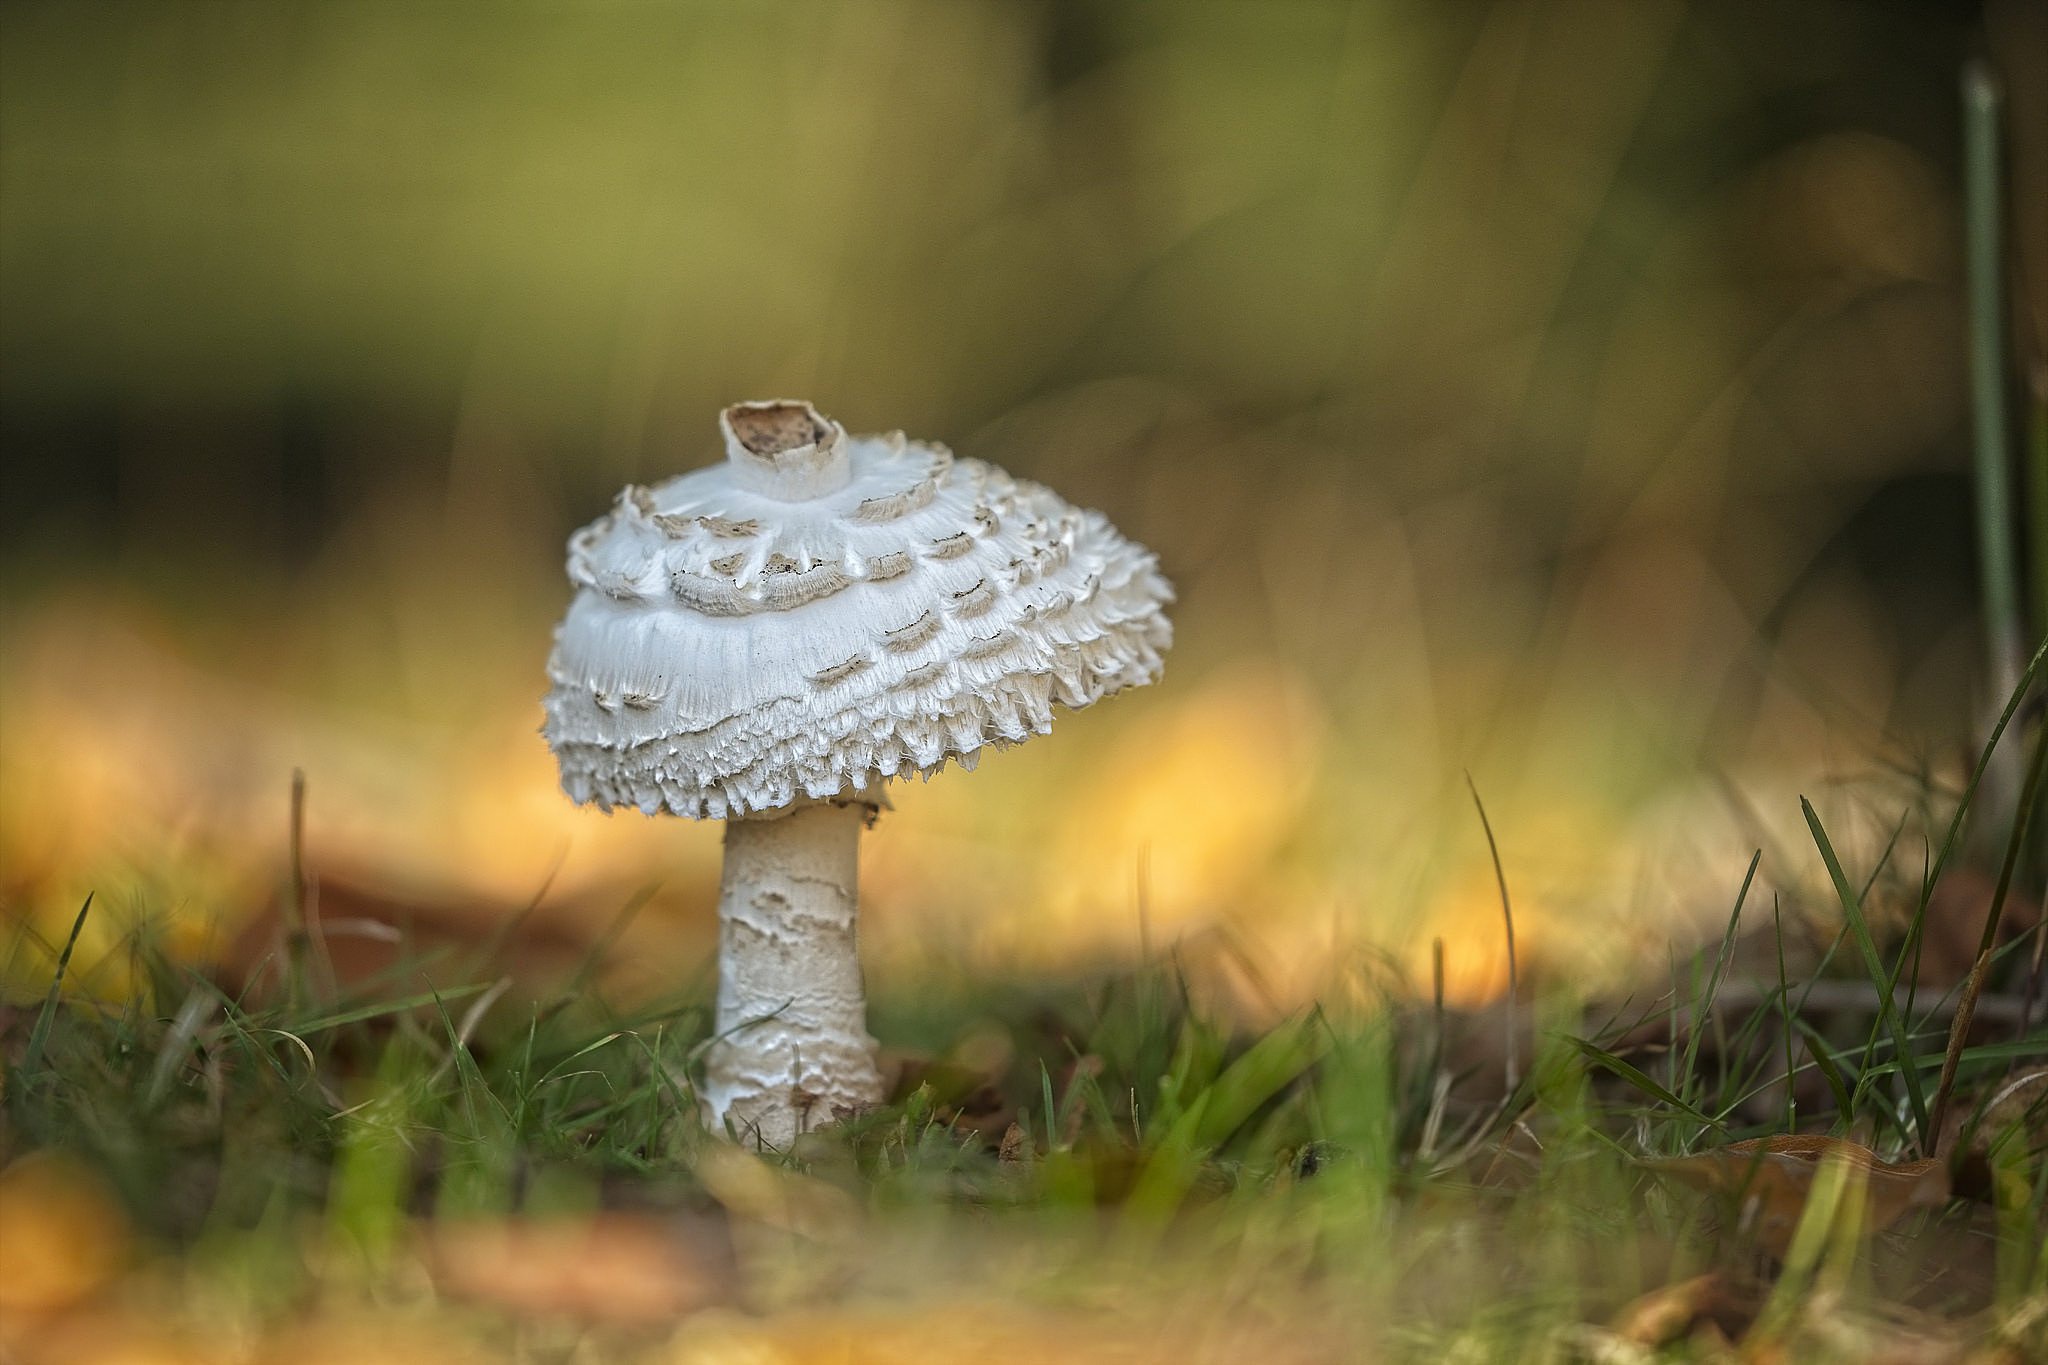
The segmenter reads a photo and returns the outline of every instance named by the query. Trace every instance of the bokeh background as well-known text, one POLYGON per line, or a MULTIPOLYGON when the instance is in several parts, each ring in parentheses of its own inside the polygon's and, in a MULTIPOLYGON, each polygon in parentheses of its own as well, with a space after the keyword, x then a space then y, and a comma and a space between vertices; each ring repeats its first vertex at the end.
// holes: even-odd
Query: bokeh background
POLYGON ((1434 1, 887 0, 641 4, 12 3, 0 11, 0 530, 0 915, 59 936, 87 890, 99 894, 81 981, 117 990, 122 925, 147 918, 192 955, 249 958, 285 881, 289 774, 307 773, 306 858, 335 944, 484 934, 547 886, 523 937, 534 970, 571 961, 652 888, 610 955, 622 990, 690 980, 710 940, 718 828, 572 810, 537 733, 544 654, 566 597, 562 542, 616 493, 716 458, 715 412, 739 397, 805 396, 855 430, 902 428, 1048 483, 1155 548, 1182 593, 1169 675, 973 772, 903 789, 865 849, 866 951, 879 996, 996 972, 1071 971, 1177 942, 1226 998, 1258 1011, 1391 971, 1422 981, 1437 937, 1454 999, 1484 1000, 1505 977, 1497 888, 1465 774, 1485 798, 1515 901, 1524 974, 1625 979, 1721 923, 1754 847, 1788 915, 1816 870, 1794 797, 1811 794, 1851 844, 1938 800, 1979 732, 1986 695, 1968 470, 1958 72, 1988 55, 2012 101, 2016 333, 2040 337, 2048 35, 2043 6, 1862 0, 1434 1))

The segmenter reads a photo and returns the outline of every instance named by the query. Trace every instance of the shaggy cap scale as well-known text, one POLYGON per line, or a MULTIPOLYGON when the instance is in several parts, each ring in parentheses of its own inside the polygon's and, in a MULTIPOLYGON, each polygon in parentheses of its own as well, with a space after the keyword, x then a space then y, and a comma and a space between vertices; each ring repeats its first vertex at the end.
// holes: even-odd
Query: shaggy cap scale
POLYGON ((893 777, 934 772, 951 759, 971 768, 981 751, 1049 731, 1054 702, 1074 709, 1158 677, 1172 631, 1163 609, 1173 596, 1150 551, 1122 537, 1099 513, 1074 508, 1045 488, 901 435, 851 438, 804 403, 740 404, 723 415, 729 460, 652 487, 628 487, 611 512, 570 538, 568 573, 578 592, 555 637, 544 731, 559 761, 564 789, 577 801, 703 818, 738 817, 863 791, 893 777))

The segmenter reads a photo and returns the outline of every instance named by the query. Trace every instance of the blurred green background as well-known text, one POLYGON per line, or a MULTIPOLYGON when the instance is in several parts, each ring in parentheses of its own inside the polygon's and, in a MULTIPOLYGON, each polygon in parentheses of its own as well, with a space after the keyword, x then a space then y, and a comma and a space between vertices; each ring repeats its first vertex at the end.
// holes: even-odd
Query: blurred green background
POLYGON ((880 962, 1047 961, 1135 949, 1139 881, 1157 933, 1218 937, 1259 993, 1323 989, 1334 942, 1375 942, 1412 967, 1433 934, 1451 938, 1453 989, 1497 989, 1492 880, 1462 775, 1486 793, 1538 964, 1619 966, 1725 911, 1760 820, 1796 832, 1796 789, 1888 825, 1896 792, 1952 765, 1984 700, 1968 479, 1957 78, 1967 55, 1988 54, 2011 95, 2019 335, 2039 338, 2048 6, 2008 3, 971 0, 652 4, 16 3, 0 11, 0 401, 5 659, 0 665, 0 891, 8 915, 58 920, 91 888, 217 942, 277 885, 289 770, 309 770, 315 863, 372 912, 486 923, 561 865, 549 912, 573 939, 643 878, 662 887, 635 933, 671 963, 704 943, 717 831, 570 812, 534 728, 564 539, 617 491, 713 459, 715 412, 739 397, 805 396, 855 430, 902 428, 1047 482, 1155 548, 1183 593, 1170 678, 971 774, 905 792, 869 847, 870 941, 880 962))

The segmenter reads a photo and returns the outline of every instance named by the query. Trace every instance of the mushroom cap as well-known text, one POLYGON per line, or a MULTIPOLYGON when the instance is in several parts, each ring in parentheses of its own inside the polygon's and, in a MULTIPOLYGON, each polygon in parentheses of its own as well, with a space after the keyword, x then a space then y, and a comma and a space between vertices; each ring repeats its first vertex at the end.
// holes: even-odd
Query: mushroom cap
POLYGON ((1163 609, 1173 594, 1150 552, 1120 535, 1099 512, 1074 508, 1046 488, 901 434, 854 438, 804 403, 737 404, 721 417, 729 460, 650 487, 627 487, 611 511, 569 539, 568 575, 578 590, 554 637, 543 731, 558 759, 564 788, 577 802, 704 818, 739 817, 866 791, 911 771, 928 776, 951 759, 971 769, 981 751, 1049 732, 1055 701, 1073 709, 1158 678, 1172 631, 1163 609))

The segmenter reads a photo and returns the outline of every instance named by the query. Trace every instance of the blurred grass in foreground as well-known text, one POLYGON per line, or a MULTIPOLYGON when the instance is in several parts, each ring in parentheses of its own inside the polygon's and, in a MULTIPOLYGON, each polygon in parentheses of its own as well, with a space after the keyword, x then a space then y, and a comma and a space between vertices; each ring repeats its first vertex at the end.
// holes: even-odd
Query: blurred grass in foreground
MULTIPOLYGON (((1388 983, 1249 1033, 1194 1006, 1177 958, 1055 990, 995 978, 877 1004, 900 1039, 892 1101, 778 1153, 752 1154, 702 1132, 692 1098, 708 1007, 703 994, 619 1010, 572 982, 534 1000, 507 997, 499 944, 403 955, 385 975, 299 1007, 283 1004, 275 960, 242 984, 173 963, 140 931, 123 945, 145 987, 118 1004, 11 996, 0 1024, 6 1102, 0 1136, 0 1346, 48 1361, 221 1360, 911 1361, 964 1350, 991 1360, 1183 1360, 1720 1359, 1878 1360, 2019 1361, 2048 1345, 2048 1032, 2014 1037, 1984 996, 1988 1035, 1950 1032, 1955 993, 1930 988, 1886 1027, 1894 985, 1916 980, 1914 941, 1967 814, 1959 809, 1928 859, 1914 918, 1863 965, 1864 1007, 1815 996, 1816 978, 1774 979, 1737 954, 1735 928, 1654 998, 1600 1000, 1563 981, 1536 994, 1518 1081, 1498 1084, 1498 1018, 1417 1007, 1388 983), (1946 1041, 1959 1063, 1952 1120, 1936 1130, 1925 1115, 1946 1041)), ((1845 880, 1845 927, 1827 956, 1852 963, 1870 931, 1845 880)))

